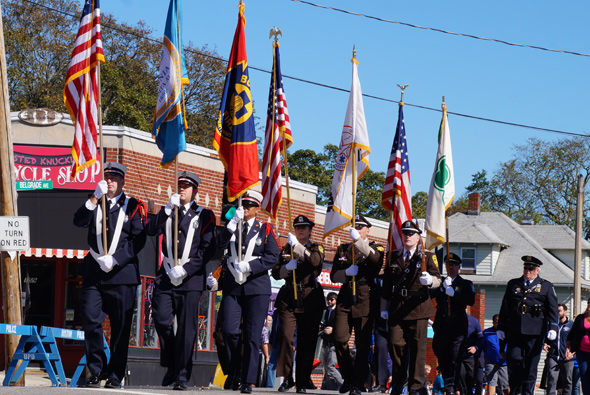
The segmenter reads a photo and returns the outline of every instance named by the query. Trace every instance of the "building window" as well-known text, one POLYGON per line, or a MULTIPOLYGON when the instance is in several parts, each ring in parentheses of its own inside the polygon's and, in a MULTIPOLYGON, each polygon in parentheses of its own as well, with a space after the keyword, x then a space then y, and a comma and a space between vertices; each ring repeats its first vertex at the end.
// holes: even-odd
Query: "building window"
POLYGON ((461 248, 462 269, 464 270, 468 270, 475 271, 476 267, 476 249, 474 248, 461 248))

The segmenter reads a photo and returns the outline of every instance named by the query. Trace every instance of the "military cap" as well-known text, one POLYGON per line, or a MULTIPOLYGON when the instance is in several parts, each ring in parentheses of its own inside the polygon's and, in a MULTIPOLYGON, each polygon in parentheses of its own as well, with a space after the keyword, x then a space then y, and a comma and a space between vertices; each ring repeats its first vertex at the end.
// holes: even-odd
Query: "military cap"
POLYGON ((179 172, 178 177, 178 182, 181 183, 187 183, 192 185, 193 186, 198 186, 201 182, 201 180, 199 176, 192 172, 186 171, 187 170, 179 172))
POLYGON ((127 171, 127 168, 123 165, 119 163, 115 162, 106 162, 104 165, 104 173, 105 175, 110 174, 114 174, 119 175, 124 178, 127 171))
POLYGON ((408 220, 403 223, 401 227, 401 232, 404 233, 416 233, 421 234, 422 232, 418 226, 417 224, 412 221, 408 220))
POLYGON ((261 203, 263 199, 262 195, 258 192, 252 190, 248 190, 242 197, 242 203, 254 206, 260 206, 261 203))
POLYGON ((369 228, 373 225, 361 214, 356 214, 355 219, 355 226, 365 226, 369 228))
POLYGON ((452 252, 444 256, 444 262, 450 264, 456 264, 461 265, 462 263, 462 262, 461 258, 457 255, 452 252), (448 258, 448 262, 447 260, 448 258))
POLYGON ((316 224, 313 221, 309 220, 306 216, 302 215, 300 215, 296 217, 293 222, 293 227, 302 226, 307 226, 312 227, 316 224))
POLYGON ((526 255, 521 257, 523 264, 527 265, 531 265, 539 267, 540 266, 543 264, 540 260, 534 257, 529 255, 526 255))

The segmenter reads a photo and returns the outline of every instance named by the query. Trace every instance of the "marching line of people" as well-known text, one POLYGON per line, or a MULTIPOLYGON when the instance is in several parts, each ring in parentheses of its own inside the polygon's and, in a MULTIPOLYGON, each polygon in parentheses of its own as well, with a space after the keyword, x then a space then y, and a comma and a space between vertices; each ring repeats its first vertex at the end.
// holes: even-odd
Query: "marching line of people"
POLYGON ((349 234, 351 240, 337 247, 330 274, 331 282, 342 284, 339 293, 329 292, 326 299, 319 281, 326 253, 323 246, 310 240, 315 223, 302 214, 295 217, 285 245, 281 247, 272 224, 257 221, 263 195, 251 190, 242 195, 242 205, 219 231, 214 213, 194 202, 201 181, 197 174, 183 170, 177 177, 179 194, 172 194, 168 203, 148 222, 143 203, 122 193, 127 169, 121 163, 109 162, 104 165, 105 180, 100 181, 94 193, 74 214, 74 225, 88 229, 89 252, 81 266, 83 303, 82 311, 89 376, 85 385, 98 388, 105 379, 105 388, 120 388, 125 374, 134 297, 139 280, 138 253, 143 247, 147 236, 161 236, 163 262, 157 273, 153 298, 153 316, 160 343, 160 365, 166 369, 161 384, 185 391, 191 375, 200 296, 207 290, 223 292, 214 335, 222 371, 228 376, 224 388, 250 394, 254 386, 274 385, 274 375, 284 378, 277 391, 303 393, 314 387, 311 378, 318 338, 323 340, 324 379, 322 389, 358 395, 366 389, 400 395, 405 390, 410 395, 438 394, 447 395, 481 393, 485 377, 489 394, 532 395, 536 389, 537 369, 543 348, 547 353, 548 395, 556 394, 558 374, 563 374, 563 395, 573 394, 575 359, 583 391, 590 394, 590 308, 570 322, 565 304, 558 305, 552 283, 538 276, 543 262, 532 256, 523 256, 523 275, 508 282, 499 314, 494 316, 493 327, 482 332, 478 321, 466 313, 475 301, 474 283, 460 276, 461 258, 451 252, 445 258, 446 277, 442 275, 435 255, 422 249, 420 228, 410 220, 401 225, 403 248, 385 253, 385 247, 369 239, 371 223, 358 213, 349 234), (438 360, 440 373, 432 386, 427 380, 426 347, 429 319, 434 316, 432 348, 438 360), (271 341, 266 328, 274 317, 267 317, 271 293, 271 278, 286 281, 277 295, 271 341), (108 315, 111 324, 110 357, 108 364, 102 346, 102 323, 108 315), (207 275, 205 265, 219 249, 225 252, 218 271, 207 275), (105 200, 106 243, 103 247, 102 200, 105 200), (174 257, 175 219, 178 215, 177 262, 174 257), (269 365, 274 371, 268 378, 259 373, 269 365), (355 336, 354 349, 348 345, 353 329, 355 336))

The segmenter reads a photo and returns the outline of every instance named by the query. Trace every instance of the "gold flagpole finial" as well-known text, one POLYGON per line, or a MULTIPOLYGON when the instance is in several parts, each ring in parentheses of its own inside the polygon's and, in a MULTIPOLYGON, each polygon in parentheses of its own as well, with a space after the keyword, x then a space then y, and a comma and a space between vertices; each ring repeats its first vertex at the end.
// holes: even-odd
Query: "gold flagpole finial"
POLYGON ((271 39, 274 35, 274 41, 277 42, 278 42, 278 36, 282 36, 282 33, 280 29, 275 26, 271 29, 269 35, 269 39, 271 39))
POLYGON ((399 105, 403 106, 404 105, 403 98, 404 93, 405 89, 410 85, 408 84, 403 85, 398 84, 397 85, 401 90, 401 96, 400 100, 399 105))
POLYGON ((352 58, 355 59, 356 59, 356 51, 354 43, 353 45, 352 58))
POLYGON ((447 110, 447 108, 445 102, 445 96, 442 96, 442 106, 441 104, 442 110, 446 112, 447 110))

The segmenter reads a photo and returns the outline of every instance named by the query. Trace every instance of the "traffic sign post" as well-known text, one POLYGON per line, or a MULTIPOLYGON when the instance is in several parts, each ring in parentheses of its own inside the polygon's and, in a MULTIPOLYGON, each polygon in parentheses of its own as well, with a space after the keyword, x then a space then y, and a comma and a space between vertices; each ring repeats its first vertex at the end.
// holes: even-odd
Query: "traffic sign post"
POLYGON ((5 216, 0 218, 0 251, 22 251, 30 248, 30 236, 29 217, 23 216, 5 216))

